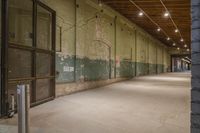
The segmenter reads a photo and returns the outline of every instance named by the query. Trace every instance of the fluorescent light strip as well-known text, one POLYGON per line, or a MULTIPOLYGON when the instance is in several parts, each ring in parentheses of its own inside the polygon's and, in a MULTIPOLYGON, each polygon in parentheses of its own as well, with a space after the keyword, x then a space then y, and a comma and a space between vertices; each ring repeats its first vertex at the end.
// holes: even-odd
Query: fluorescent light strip
POLYGON ((183 58, 182 57, 182 61, 184 61, 188 63, 192 63, 191 62, 183 58))
POLYGON ((185 58, 191 62, 191 59, 187 57, 185 57, 185 58))

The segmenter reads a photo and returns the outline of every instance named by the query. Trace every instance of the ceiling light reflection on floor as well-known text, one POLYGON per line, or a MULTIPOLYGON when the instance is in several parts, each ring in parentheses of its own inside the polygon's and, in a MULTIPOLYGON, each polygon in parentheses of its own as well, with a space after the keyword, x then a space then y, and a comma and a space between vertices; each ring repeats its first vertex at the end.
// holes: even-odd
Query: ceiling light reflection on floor
POLYGON ((174 77, 151 77, 149 78, 148 76, 148 79, 151 79, 161 81, 170 81, 168 82, 173 81, 186 81, 189 79, 185 78, 181 77, 182 78, 174 77))

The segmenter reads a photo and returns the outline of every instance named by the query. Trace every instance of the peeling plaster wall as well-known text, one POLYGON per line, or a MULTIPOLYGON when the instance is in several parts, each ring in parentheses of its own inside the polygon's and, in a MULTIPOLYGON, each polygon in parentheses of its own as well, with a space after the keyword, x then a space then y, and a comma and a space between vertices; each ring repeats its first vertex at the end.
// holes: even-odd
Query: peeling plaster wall
POLYGON ((98 9, 97 5, 90 1, 77 0, 77 38, 77 59, 79 59, 79 62, 77 62, 77 70, 81 69, 82 70, 76 72, 77 77, 76 80, 92 81, 95 80, 108 79, 111 74, 112 76, 112 70, 110 60, 113 61, 114 59, 113 51, 114 45, 114 16, 109 14, 105 14, 98 9))
POLYGON ((134 70, 133 72, 134 62, 133 64, 134 55, 133 57, 135 50, 134 52, 135 38, 135 33, 133 29, 125 22, 124 21, 122 18, 118 17, 116 25, 116 77, 133 77, 134 75, 134 70))
POLYGON ((163 63, 163 55, 164 51, 163 53, 163 47, 158 46, 157 49, 157 73, 162 73, 164 68, 163 63))
POLYGON ((164 47, 164 51, 163 55, 164 53, 163 58, 163 62, 164 68, 163 72, 169 72, 171 68, 170 69, 171 63, 171 59, 170 55, 165 49, 164 47))
POLYGON ((157 72, 157 65, 156 67, 157 61, 157 53, 156 55, 157 51, 157 46, 153 40, 150 40, 149 43, 149 74, 156 74, 157 72))
POLYGON ((137 64, 136 68, 137 76, 141 75, 145 75, 148 74, 148 49, 147 49, 149 44, 147 43, 149 43, 146 36, 141 31, 137 31, 136 37, 137 37, 136 43, 137 43, 136 53, 137 57, 137 64))
POLYGON ((100 86, 136 76, 166 72, 169 65, 168 59, 169 55, 168 51, 165 46, 151 36, 139 27, 129 21, 118 13, 106 6, 101 7, 97 4, 97 0, 40 0, 56 11, 57 15, 56 46, 57 52, 56 56, 57 86, 57 96, 95 87, 95 84, 100 86))
POLYGON ((75 53, 76 53, 75 49, 76 25, 75 27, 76 23, 75 2, 74 0, 40 0, 44 3, 56 11, 56 48, 57 52, 56 57, 56 69, 58 74, 57 78, 57 82, 70 82, 74 81, 75 76, 74 75, 75 68, 74 70, 75 62, 75 53))

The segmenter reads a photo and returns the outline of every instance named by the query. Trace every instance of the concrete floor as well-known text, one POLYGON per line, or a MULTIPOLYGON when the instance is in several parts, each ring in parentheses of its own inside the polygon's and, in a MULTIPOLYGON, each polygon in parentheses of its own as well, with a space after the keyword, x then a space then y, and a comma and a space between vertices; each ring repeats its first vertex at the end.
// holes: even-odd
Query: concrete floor
MULTIPOLYGON (((31 133, 189 133, 190 127, 190 73, 172 73, 170 74, 163 74, 155 76, 149 76, 139 77, 132 80, 118 83, 96 89, 86 91, 59 98, 55 100, 31 109, 30 113, 31 117, 31 133)), ((17 133, 17 122, 16 115, 14 119, 0 121, 0 133, 17 133)))

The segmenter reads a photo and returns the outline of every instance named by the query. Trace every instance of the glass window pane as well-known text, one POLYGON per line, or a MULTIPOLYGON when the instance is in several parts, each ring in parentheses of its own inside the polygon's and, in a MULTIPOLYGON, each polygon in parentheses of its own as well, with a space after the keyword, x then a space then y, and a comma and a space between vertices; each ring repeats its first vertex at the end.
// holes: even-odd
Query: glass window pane
POLYGON ((40 6, 37 6, 37 48, 48 50, 51 50, 52 46, 50 45, 52 44, 51 40, 52 36, 51 32, 52 26, 51 21, 52 23, 52 18, 51 13, 46 10, 40 6))
POLYGON ((37 76, 50 76, 51 74, 51 70, 52 66, 51 61, 51 55, 42 53, 36 53, 36 70, 37 76))
POLYGON ((33 5, 31 0, 9 0, 9 16, 8 14, 9 20, 9 43, 12 44, 16 44, 28 46, 32 46, 32 5, 33 5))
POLYGON ((36 101, 38 101, 43 100, 52 96, 51 89, 51 80, 49 79, 38 79, 36 82, 36 101))
POLYGON ((9 48, 8 53, 8 77, 9 79, 14 78, 20 78, 31 77, 32 63, 32 53, 29 51, 22 50, 11 48, 9 48))

